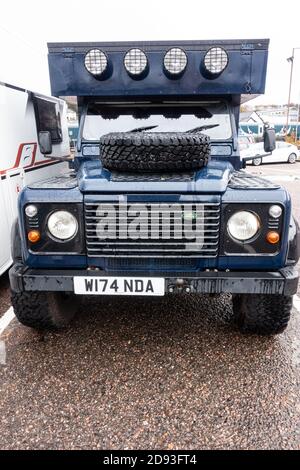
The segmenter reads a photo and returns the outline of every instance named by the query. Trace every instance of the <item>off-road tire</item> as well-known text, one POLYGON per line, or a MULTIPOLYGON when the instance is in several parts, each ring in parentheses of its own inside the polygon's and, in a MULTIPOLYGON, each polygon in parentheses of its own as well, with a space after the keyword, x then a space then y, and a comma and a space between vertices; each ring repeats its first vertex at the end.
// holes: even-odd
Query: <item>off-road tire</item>
POLYGON ((76 312, 76 304, 74 301, 74 294, 57 293, 47 292, 22 292, 20 293, 12 292, 11 299, 15 314, 17 318, 23 325, 40 330, 47 330, 64 328, 69 324, 76 312))
POLYGON ((292 164, 296 163, 297 157, 295 153, 291 153, 288 158, 288 163, 292 164))
POLYGON ((264 294, 240 294, 236 295, 233 295, 233 305, 234 319, 240 330, 245 333, 254 333, 262 335, 275 335, 284 331, 288 324, 290 317, 293 301, 293 297, 291 296, 264 294))
POLYGON ((200 169, 208 163, 210 152, 210 140, 208 136, 200 133, 181 133, 177 132, 163 133, 138 132, 128 133, 112 133, 102 136, 100 140, 100 156, 104 167, 110 170, 126 172, 151 172, 195 170, 200 169))

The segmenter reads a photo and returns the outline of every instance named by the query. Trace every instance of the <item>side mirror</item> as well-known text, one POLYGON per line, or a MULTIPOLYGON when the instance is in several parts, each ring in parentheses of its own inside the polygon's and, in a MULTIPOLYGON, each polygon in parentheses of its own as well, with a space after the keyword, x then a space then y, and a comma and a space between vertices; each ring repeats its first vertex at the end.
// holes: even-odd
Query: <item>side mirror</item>
POLYGON ((266 128, 264 131, 264 151, 267 153, 269 153, 273 151, 276 147, 276 137, 275 130, 270 128, 266 128))
POLYGON ((51 154, 52 152, 52 144, 51 133, 48 131, 40 131, 38 135, 39 147, 42 154, 47 155, 51 154))

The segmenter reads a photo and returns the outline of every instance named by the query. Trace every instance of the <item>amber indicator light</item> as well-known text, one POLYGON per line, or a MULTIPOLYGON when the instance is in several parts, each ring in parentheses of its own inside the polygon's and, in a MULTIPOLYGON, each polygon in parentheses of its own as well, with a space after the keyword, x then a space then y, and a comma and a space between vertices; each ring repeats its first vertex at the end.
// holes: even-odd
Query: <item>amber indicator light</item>
POLYGON ((273 231, 269 231, 267 234, 266 238, 269 243, 271 244, 275 244, 279 242, 280 238, 279 234, 277 232, 273 231))
POLYGON ((37 243, 41 238, 40 232, 37 230, 33 230, 28 232, 28 240, 32 243, 37 243))

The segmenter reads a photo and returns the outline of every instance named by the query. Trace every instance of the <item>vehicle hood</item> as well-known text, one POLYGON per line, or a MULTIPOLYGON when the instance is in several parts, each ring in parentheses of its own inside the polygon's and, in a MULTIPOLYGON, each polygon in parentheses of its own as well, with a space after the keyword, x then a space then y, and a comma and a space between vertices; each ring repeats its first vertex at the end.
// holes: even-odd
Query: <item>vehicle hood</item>
POLYGON ((169 193, 222 193, 226 191, 230 176, 234 169, 229 161, 211 160, 207 166, 200 170, 195 172, 157 173, 145 174, 111 172, 103 168, 99 160, 90 160, 82 163, 78 173, 78 181, 79 189, 84 193, 98 192, 128 193, 154 193, 158 192, 169 193))

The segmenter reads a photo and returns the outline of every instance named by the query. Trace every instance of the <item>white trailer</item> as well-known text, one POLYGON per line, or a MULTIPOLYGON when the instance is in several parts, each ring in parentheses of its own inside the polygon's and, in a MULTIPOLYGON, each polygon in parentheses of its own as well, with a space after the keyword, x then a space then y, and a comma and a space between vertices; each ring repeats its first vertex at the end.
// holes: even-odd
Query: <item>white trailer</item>
POLYGON ((38 94, 7 84, 0 82, 0 275, 9 268, 12 263, 10 249, 10 232, 12 224, 17 217, 17 203, 18 195, 24 186, 30 183, 65 172, 68 168, 68 163, 56 160, 47 156, 42 155, 39 149, 38 138, 38 131, 50 131, 53 145, 53 151, 50 157, 68 157, 70 153, 67 119, 67 105, 63 100, 38 94))

